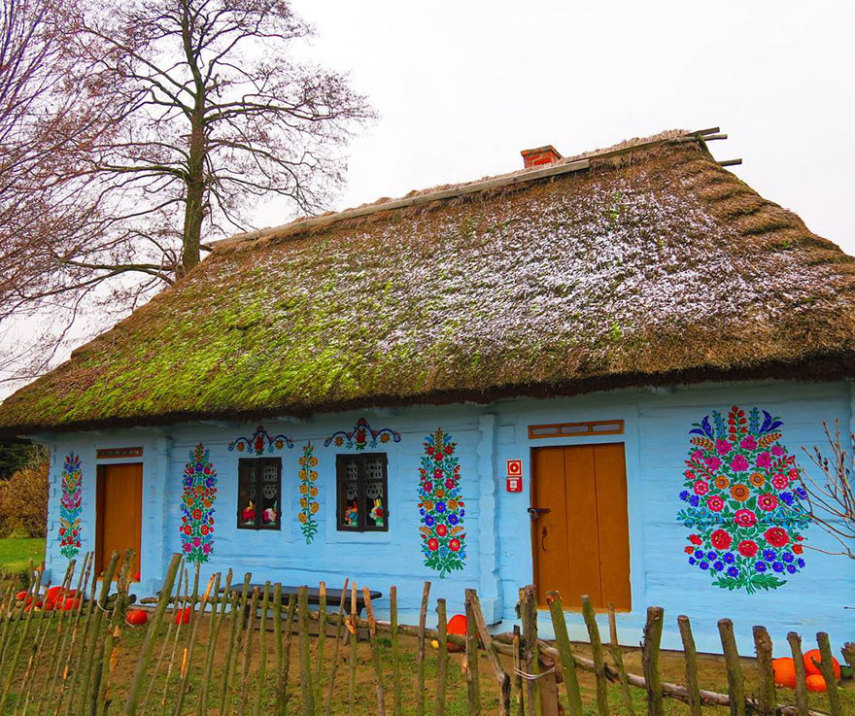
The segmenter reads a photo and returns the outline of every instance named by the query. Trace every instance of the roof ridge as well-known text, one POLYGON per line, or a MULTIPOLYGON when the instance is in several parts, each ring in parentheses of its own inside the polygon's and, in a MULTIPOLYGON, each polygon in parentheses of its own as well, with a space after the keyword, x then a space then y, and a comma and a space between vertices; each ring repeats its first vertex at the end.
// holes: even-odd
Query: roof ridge
POLYGON ((511 185, 524 183, 562 174, 585 170, 590 167, 590 159, 601 159, 645 149, 670 142, 703 141, 704 136, 719 132, 719 126, 705 129, 665 136, 655 135, 655 139, 632 144, 621 143, 609 148, 564 158, 544 168, 528 168, 456 185, 451 188, 429 190, 424 193, 412 193, 396 199, 390 199, 313 217, 302 217, 285 224, 237 234, 207 243, 213 251, 264 238, 284 238, 311 229, 322 228, 341 221, 456 197, 511 185))

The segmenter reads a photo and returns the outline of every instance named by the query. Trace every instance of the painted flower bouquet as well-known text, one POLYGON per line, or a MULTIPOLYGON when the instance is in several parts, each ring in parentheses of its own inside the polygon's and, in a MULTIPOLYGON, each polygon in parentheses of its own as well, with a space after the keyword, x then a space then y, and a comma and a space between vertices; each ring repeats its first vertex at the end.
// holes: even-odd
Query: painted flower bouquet
POLYGON ((183 551, 188 562, 206 562, 213 549, 214 515, 214 506, 217 490, 217 474, 209 459, 209 452, 200 442, 190 454, 190 460, 185 466, 183 477, 183 492, 181 506, 182 513, 180 531, 183 551))
POLYGON ((69 559, 76 557, 81 547, 80 533, 81 527, 82 483, 82 471, 79 456, 71 453, 66 456, 60 480, 61 486, 59 521, 60 553, 69 559))
POLYGON ((419 510, 422 522, 420 529, 425 565, 438 571, 440 577, 445 577, 450 571, 463 569, 466 556, 464 526, 465 506, 461 496, 459 463, 454 454, 456 443, 451 442, 451 436, 439 429, 426 438, 424 445, 425 451, 419 470, 420 479, 419 492, 419 510))
POLYGON ((684 550, 690 564, 711 575, 713 585, 731 590, 745 589, 747 593, 778 588, 805 566, 801 533, 810 521, 801 502, 807 497, 799 482, 799 469, 780 441, 782 422, 766 411, 753 408, 747 413, 734 405, 726 417, 716 410, 693 426, 680 500, 688 505, 678 512, 678 520, 691 530, 684 550))
POLYGON ((319 511, 319 504, 316 500, 318 489, 315 483, 318 477, 318 472, 314 469, 319 462, 313 453, 314 448, 310 440, 304 447, 303 454, 299 460, 300 469, 298 473, 299 482, 299 489, 301 496, 299 503, 300 509, 297 516, 307 545, 311 543, 318 530, 318 523, 314 516, 319 511))

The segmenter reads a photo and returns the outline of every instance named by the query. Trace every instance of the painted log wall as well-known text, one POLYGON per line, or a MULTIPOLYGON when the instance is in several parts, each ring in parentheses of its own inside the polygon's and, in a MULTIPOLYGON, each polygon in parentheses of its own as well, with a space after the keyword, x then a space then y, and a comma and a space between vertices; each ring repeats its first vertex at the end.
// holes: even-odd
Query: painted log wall
MULTIPOLYGON (((487 619, 505 629, 513 618, 518 588, 532 581, 529 502, 531 448, 550 445, 598 442, 624 442, 626 453, 631 554, 632 612, 618 616, 619 632, 626 643, 639 643, 647 605, 664 606, 668 618, 662 646, 678 647, 677 613, 691 616, 699 650, 720 651, 716 620, 726 615, 734 620, 741 649, 750 652, 751 626, 757 622, 768 626, 778 653, 786 653, 785 633, 793 628, 808 637, 817 630, 829 631, 835 644, 852 638, 855 616, 844 607, 854 605, 855 565, 846 558, 805 550, 806 568, 778 589, 750 595, 713 586, 709 575, 688 564, 684 549, 689 531, 676 520, 689 445, 689 428, 715 409, 725 413, 732 405, 765 409, 783 421, 781 441, 802 467, 815 474, 802 449, 824 444, 823 421, 840 420, 845 435, 852 427, 852 397, 849 383, 805 384, 770 382, 618 391, 550 400, 507 400, 484 406, 462 405, 367 411, 317 416, 308 421, 268 420, 262 423, 271 434, 282 433, 294 439, 294 447, 267 453, 282 458, 283 515, 280 533, 237 529, 237 460, 246 454, 228 450, 229 442, 255 432, 256 424, 211 423, 61 436, 45 440, 52 448, 49 530, 47 560, 51 575, 60 576, 67 560, 59 554, 57 527, 60 472, 68 451, 80 454, 83 471, 83 509, 82 550, 94 549, 95 448, 142 446, 144 469, 143 544, 141 593, 156 590, 171 552, 179 550, 181 475, 195 445, 202 441, 218 474, 213 553, 202 574, 229 568, 252 571, 255 581, 278 580, 291 585, 324 581, 336 587, 348 576, 386 593, 391 584, 397 585, 403 620, 415 621, 423 580, 433 581, 432 596, 448 598, 450 613, 464 611, 459 599, 464 587, 478 587, 487 619), (441 579, 424 565, 420 547, 417 476, 427 434, 441 426, 456 442, 466 514, 466 567, 441 579), (365 450, 388 452, 389 532, 355 534, 335 530, 335 454, 357 450, 323 446, 324 439, 339 429, 351 430, 358 417, 366 417, 375 429, 387 427, 401 433, 401 440, 365 450), (311 544, 306 544, 297 519, 299 494, 298 463, 305 442, 311 439, 318 462, 319 531, 311 544), (624 419, 625 435, 529 440, 527 429, 533 423, 624 419), (523 459, 523 493, 505 492, 505 460, 523 459)), ((807 530, 805 545, 833 548, 830 539, 815 525, 807 530)), ((585 638, 581 617, 570 615, 571 637, 585 638)), ((549 634, 548 619, 543 619, 544 634, 549 634)))

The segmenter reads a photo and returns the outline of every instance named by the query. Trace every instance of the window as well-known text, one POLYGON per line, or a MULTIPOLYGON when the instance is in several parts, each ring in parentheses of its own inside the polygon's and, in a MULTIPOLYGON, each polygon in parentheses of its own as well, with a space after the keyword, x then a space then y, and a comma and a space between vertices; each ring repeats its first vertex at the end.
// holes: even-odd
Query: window
POLYGON ((353 455, 337 455, 336 461, 337 483, 337 526, 340 531, 388 531, 387 484, 387 455, 382 453, 353 455))
POLYGON ((281 458, 262 458, 260 459, 240 459, 238 469, 238 492, 237 527, 245 529, 268 530, 279 530, 281 515, 281 458))

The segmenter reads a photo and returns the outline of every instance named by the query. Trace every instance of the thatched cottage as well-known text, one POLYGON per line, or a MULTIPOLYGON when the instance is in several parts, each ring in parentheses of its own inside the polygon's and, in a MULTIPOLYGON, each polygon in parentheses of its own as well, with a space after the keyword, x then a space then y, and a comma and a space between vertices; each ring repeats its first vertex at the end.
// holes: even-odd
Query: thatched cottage
MULTIPOLYGON (((830 547, 827 536, 804 518, 798 468, 811 469, 802 448, 824 443, 823 421, 852 428, 855 366, 855 260, 808 230, 798 217, 757 194, 713 159, 701 134, 671 133, 566 160, 550 147, 525 153, 527 168, 508 175, 422 192, 221 241, 188 276, 3 403, 0 430, 49 444, 52 456, 47 566, 55 579, 78 552, 94 549, 100 562, 115 546, 139 549, 140 591, 156 591, 171 553, 181 551, 207 573, 229 567, 290 585, 351 578, 384 592, 395 583, 403 610, 416 611, 424 579, 458 611, 465 587, 477 587, 489 622, 513 621, 518 588, 533 581, 542 600, 547 588, 559 588, 571 610, 587 592, 598 606, 616 603, 624 637, 637 642, 648 604, 693 617, 700 649, 717 649, 716 618, 730 616, 744 641, 753 623, 764 622, 780 645, 787 630, 829 630, 836 641, 852 635, 852 562, 810 549, 830 547)), ((665 645, 677 644, 676 629, 667 628, 665 645)))

